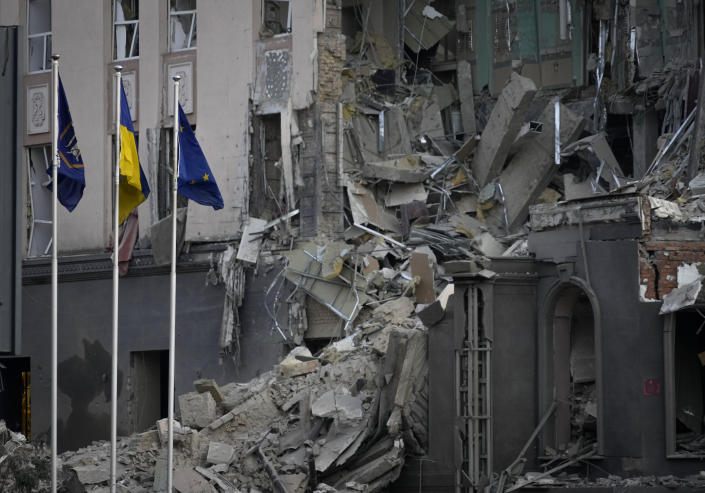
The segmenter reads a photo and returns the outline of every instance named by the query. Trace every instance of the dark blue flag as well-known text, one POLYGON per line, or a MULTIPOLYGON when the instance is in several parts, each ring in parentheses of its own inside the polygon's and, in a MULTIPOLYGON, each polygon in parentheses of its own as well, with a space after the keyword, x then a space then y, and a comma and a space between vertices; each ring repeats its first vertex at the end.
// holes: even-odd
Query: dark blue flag
MULTIPOLYGON (((79 150, 71 116, 61 79, 59 77, 58 100, 58 136, 57 147, 59 159, 57 193, 59 202, 65 207, 72 212, 82 197, 85 186, 84 166, 81 154, 79 150)), ((50 166, 47 171, 50 177, 52 173, 50 166)))
POLYGON ((211 205, 215 210, 222 209, 224 205, 222 197, 214 177, 198 142, 179 103, 179 164, 178 193, 203 205, 211 205))

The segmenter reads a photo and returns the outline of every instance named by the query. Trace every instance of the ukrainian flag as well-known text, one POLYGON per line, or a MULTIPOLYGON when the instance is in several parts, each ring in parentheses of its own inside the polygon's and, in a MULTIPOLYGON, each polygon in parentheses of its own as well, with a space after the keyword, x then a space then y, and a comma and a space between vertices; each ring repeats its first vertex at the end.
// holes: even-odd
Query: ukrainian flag
POLYGON ((123 85, 121 80, 121 102, 119 135, 120 141, 120 162, 119 207, 119 223, 124 222, 134 208, 146 200, 150 192, 148 184, 139 162, 137 146, 131 117, 123 85))

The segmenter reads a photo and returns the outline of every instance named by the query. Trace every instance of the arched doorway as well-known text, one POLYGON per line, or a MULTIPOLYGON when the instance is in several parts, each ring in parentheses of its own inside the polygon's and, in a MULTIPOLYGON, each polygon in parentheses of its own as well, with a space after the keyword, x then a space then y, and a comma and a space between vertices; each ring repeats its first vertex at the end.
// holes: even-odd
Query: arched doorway
POLYGON ((557 283, 550 291, 546 301, 542 327, 542 340, 539 346, 539 366, 541 401, 544 407, 540 415, 555 402, 555 410, 543 433, 543 446, 542 455, 550 455, 576 447, 575 451, 584 450, 597 444, 599 451, 600 437, 601 381, 599 315, 596 298, 593 292, 581 279, 571 278, 570 282, 557 283))

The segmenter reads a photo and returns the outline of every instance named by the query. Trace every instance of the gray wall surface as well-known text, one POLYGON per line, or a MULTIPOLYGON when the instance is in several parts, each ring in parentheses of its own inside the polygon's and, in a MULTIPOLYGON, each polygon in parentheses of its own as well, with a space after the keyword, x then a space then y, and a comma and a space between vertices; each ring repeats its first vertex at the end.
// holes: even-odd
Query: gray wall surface
POLYGON ((0 161, 0 353, 11 353, 19 350, 19 341, 15 331, 18 327, 16 321, 17 293, 19 275, 18 238, 18 192, 22 189, 18 186, 19 166, 17 151, 17 86, 18 68, 17 51, 18 27, 0 27, 0 52, 2 56, 0 71, 0 147, 2 154, 0 161))
MULTIPOLYGON (((74 449, 100 439, 109 439, 111 331, 112 325, 112 279, 107 278, 59 283, 58 399, 59 407, 59 446, 61 450, 74 449)), ((214 378, 220 385, 235 381, 247 381, 279 361, 283 350, 281 337, 270 329, 271 322, 262 308, 263 295, 276 272, 260 277, 247 276, 249 289, 240 313, 244 325, 241 340, 241 364, 237 368, 229 356, 220 355, 218 343, 224 295, 223 287, 206 285, 206 271, 177 274, 176 363, 175 386, 176 396, 193 390, 192 381, 199 378, 214 378)), ((130 387, 130 351, 168 350, 169 306, 169 275, 163 274, 121 278, 120 282, 118 428, 118 435, 128 434, 133 429, 128 410, 133 393, 130 387)), ((48 438, 50 415, 50 284, 34 284, 23 287, 23 355, 31 358, 32 380, 32 419, 33 439, 48 438)))

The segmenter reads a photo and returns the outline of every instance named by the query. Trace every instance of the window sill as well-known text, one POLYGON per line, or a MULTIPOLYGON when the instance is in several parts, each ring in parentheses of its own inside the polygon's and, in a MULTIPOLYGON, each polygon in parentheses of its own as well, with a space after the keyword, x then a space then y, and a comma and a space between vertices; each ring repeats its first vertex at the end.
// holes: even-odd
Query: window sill
POLYGON ((51 68, 46 69, 32 71, 28 71, 27 74, 27 75, 31 75, 47 73, 51 72, 51 68))
POLYGON ((197 50, 197 46, 195 46, 195 47, 179 49, 171 49, 170 48, 169 53, 180 53, 197 50))
POLYGON ((701 461, 705 458, 705 454, 684 453, 680 453, 674 452, 676 453, 671 453, 666 455, 666 459, 685 460, 683 459, 690 460, 696 459, 701 461))

